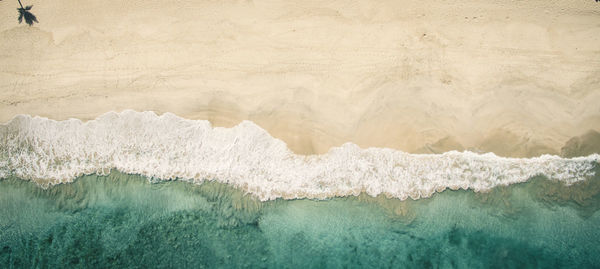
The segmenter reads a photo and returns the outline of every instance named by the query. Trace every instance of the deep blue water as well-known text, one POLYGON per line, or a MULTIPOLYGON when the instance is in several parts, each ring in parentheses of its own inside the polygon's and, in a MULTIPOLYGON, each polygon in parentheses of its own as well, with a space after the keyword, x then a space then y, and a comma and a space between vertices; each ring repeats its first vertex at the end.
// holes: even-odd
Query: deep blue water
POLYGON ((12 178, 0 181, 0 267, 6 268, 236 268, 591 268, 600 266, 600 176, 569 187, 543 178, 535 178, 526 183, 494 188, 490 193, 475 193, 471 191, 445 191, 426 199, 401 201, 394 199, 367 196, 336 198, 322 201, 310 200, 281 200, 262 202, 219 182, 196 185, 183 182, 150 183, 143 177, 114 172, 107 176, 87 175, 70 184, 63 184, 45 190, 30 182, 12 178))

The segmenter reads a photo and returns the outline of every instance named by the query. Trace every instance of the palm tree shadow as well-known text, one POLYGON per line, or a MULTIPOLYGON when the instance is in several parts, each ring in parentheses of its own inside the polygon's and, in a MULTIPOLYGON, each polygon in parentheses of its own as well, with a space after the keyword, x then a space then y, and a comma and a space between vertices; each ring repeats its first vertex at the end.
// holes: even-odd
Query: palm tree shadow
POLYGON ((20 0, 18 0, 19 3, 21 7, 17 9, 19 13, 19 15, 18 20, 20 24, 24 20, 27 25, 32 26, 34 22, 39 23, 35 15, 30 12, 33 6, 32 5, 24 7, 23 6, 20 0))

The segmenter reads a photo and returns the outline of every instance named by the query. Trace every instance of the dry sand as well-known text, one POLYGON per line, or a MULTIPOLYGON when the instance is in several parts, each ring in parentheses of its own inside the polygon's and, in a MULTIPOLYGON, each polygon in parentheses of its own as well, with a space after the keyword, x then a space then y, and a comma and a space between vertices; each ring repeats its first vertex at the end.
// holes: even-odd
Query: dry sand
POLYGON ((41 22, 33 27, 17 25, 17 1, 0 1, 0 121, 5 122, 17 114, 33 114, 55 119, 78 118, 86 120, 112 110, 132 109, 174 113, 190 119, 208 119, 216 126, 232 126, 245 119, 251 120, 285 142, 298 154, 322 153, 345 142, 353 142, 362 147, 389 147, 411 152, 442 152, 454 149, 490 151, 503 156, 534 156, 546 153, 574 156, 600 151, 600 45, 600 5, 592 0, 562 1, 503 1, 487 0, 441 1, 127 1, 56 0, 50 2, 24 0, 41 22))

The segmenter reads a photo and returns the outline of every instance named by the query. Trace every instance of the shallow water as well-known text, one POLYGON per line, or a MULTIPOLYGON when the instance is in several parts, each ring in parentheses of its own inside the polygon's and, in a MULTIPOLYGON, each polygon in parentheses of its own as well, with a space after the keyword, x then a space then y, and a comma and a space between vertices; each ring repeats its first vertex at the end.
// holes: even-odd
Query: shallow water
POLYGON ((366 195, 320 200, 279 200, 264 202, 222 183, 210 182, 199 185, 175 181, 150 182, 144 177, 113 172, 106 176, 91 175, 80 177, 73 182, 44 189, 33 183, 14 178, 0 181, 0 263, 5 268, 38 267, 107 267, 160 268, 200 267, 305 268, 325 267, 332 268, 358 267, 365 268, 407 267, 476 268, 486 267, 511 268, 535 267, 542 268, 588 268, 600 265, 600 213, 600 176, 566 187, 563 183, 535 177, 526 183, 494 188, 488 193, 448 190, 425 199, 403 201, 366 195))

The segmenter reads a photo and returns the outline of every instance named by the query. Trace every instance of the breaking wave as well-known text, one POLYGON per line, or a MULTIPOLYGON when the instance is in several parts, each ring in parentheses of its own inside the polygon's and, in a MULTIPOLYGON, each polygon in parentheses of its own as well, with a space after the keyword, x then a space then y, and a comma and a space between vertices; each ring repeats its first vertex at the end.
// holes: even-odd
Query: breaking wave
POLYGON ((127 173, 144 175, 154 180, 182 180, 198 183, 208 180, 214 180, 240 188, 262 200, 305 198, 320 199, 337 196, 357 195, 363 192, 373 196, 381 194, 401 199, 428 197, 447 188, 485 191, 499 185, 507 185, 526 181, 535 176, 543 176, 569 184, 592 177, 600 159, 599 154, 569 159, 547 155, 527 159, 498 157, 492 153, 482 154, 454 151, 441 154, 411 154, 387 148, 374 148, 362 149, 350 143, 332 149, 324 155, 296 155, 288 149, 285 143, 272 137, 264 130, 250 121, 244 121, 232 128, 212 127, 208 121, 185 119, 169 113, 158 116, 153 112, 137 112, 128 110, 119 113, 110 112, 85 123, 76 119, 57 121, 44 118, 20 115, 0 127, 0 178, 13 176, 34 181, 45 187, 68 182, 84 174, 105 174, 114 169, 127 173))

